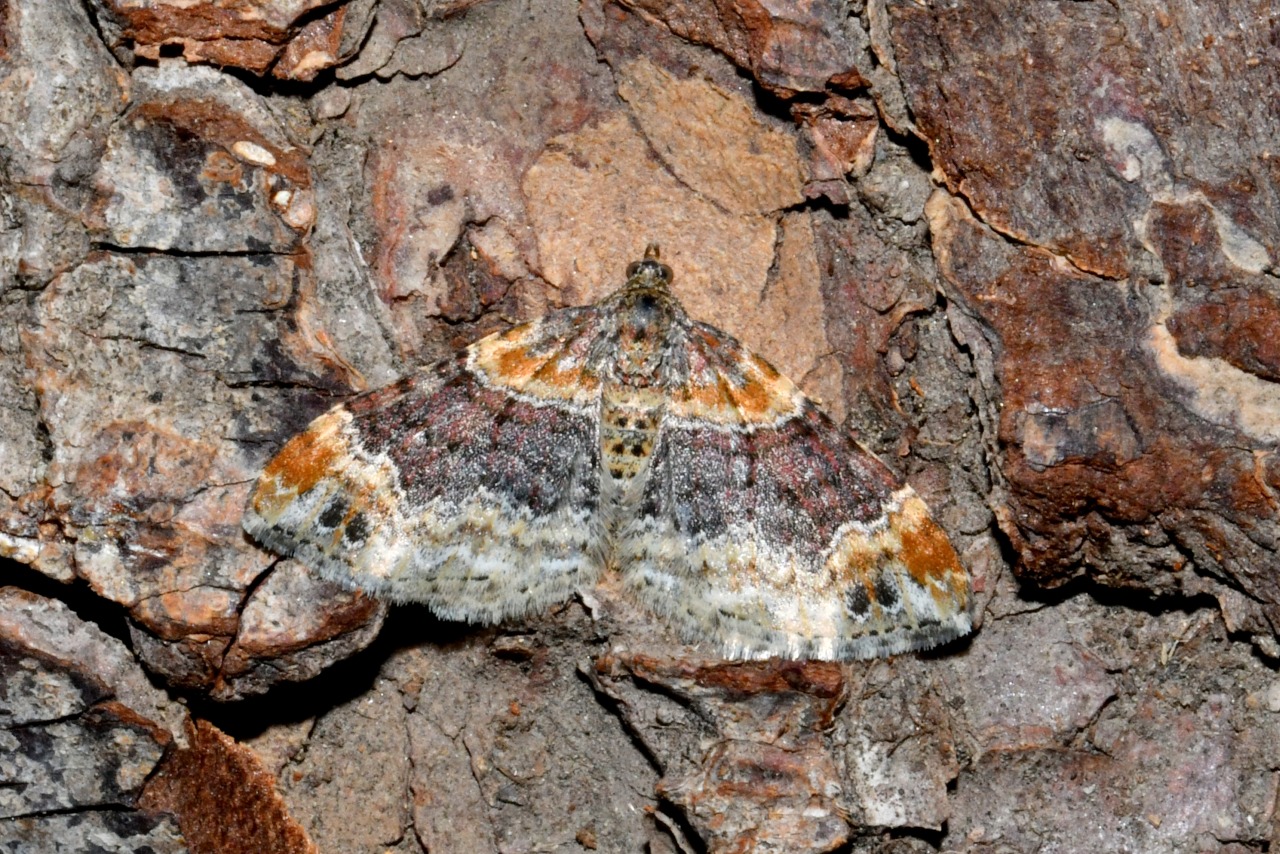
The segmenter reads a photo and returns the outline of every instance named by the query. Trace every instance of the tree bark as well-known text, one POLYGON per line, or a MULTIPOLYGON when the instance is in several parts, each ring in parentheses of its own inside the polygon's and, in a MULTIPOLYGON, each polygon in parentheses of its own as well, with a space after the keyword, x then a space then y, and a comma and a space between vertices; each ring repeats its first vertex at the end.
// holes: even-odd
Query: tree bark
POLYGON ((762 4, 716 0, 364 0, 235 4, 162 0, 11 0, 0 12, 0 562, 0 850, 323 851, 785 851, 1276 850, 1280 766, 1280 392, 1276 23, 1259 4, 912 2, 762 4), (239 519, 257 473, 283 442, 334 403, 440 359, 489 332, 609 293, 649 242, 659 242, 684 306, 768 358, 916 488, 953 541, 976 582, 978 631, 938 652, 858 663, 728 662, 680 643, 606 584, 531 620, 477 629, 338 589, 247 539, 239 519))

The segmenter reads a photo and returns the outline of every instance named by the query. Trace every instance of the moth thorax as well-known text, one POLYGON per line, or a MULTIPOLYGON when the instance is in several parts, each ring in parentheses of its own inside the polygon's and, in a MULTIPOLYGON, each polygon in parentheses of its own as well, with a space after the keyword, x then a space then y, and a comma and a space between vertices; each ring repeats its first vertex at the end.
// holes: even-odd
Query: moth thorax
POLYGON ((618 378, 625 383, 638 386, 651 385, 656 379, 669 346, 669 338, 677 306, 665 288, 651 288, 645 287, 626 294, 619 307, 618 330, 618 347, 615 368, 618 378))
POLYGON ((628 482, 643 471, 652 453, 663 409, 661 397, 652 390, 615 386, 604 391, 601 419, 602 462, 606 475, 617 482, 628 482))

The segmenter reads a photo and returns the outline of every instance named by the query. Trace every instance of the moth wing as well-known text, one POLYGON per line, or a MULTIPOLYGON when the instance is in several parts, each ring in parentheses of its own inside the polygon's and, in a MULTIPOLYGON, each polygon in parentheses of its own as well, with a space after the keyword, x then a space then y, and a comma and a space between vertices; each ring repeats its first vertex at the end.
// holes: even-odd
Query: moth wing
POLYGON ((243 517, 247 533, 274 550, 293 555, 329 579, 396 601, 422 601, 444 618, 488 623, 539 610, 594 581, 604 564, 604 537, 599 516, 598 384, 585 368, 597 324, 591 309, 571 309, 478 341, 451 361, 418 372, 386 388, 353 398, 316 419, 266 466, 243 517))
POLYGON ((620 535, 618 560, 626 587, 643 603, 670 618, 688 639, 712 641, 731 657, 776 657, 836 660, 873 657, 932 647, 970 632, 970 580, 948 540, 910 486, 900 483, 883 463, 842 431, 785 377, 726 334, 704 324, 691 324, 677 362, 689 377, 673 384, 645 481, 634 501, 634 513, 620 535))

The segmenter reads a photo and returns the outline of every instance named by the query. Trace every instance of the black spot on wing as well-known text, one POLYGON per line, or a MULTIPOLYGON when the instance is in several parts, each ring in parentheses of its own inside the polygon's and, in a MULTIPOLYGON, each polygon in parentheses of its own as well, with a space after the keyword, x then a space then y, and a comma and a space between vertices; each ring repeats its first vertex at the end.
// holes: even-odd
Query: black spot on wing
POLYGON ((870 615, 871 607, 871 601, 864 584, 856 582, 845 591, 845 603, 849 613, 856 618, 865 619, 870 615))
POLYGON ((337 496, 326 506, 317 519, 318 526, 331 530, 337 528, 344 522, 349 506, 343 498, 337 496))
POLYGON ((368 520, 364 513, 357 512, 348 521, 345 529, 343 533, 343 539, 350 543, 356 544, 361 543, 368 539, 369 533, 368 520))
POLYGON ((875 580, 874 585, 876 598, 881 607, 887 610, 894 610, 900 601, 900 592, 897 584, 889 571, 880 571, 875 580))

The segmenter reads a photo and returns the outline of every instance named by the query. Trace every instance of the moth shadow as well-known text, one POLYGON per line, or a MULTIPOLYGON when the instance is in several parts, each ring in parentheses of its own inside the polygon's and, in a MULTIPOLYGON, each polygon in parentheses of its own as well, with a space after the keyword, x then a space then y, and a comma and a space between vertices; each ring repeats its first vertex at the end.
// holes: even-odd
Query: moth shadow
POLYGON ((207 720, 238 741, 255 738, 274 726, 297 724, 360 698, 372 690, 387 663, 397 652, 419 646, 431 646, 445 653, 482 642, 495 633, 496 628, 438 619, 426 606, 398 605, 391 608, 377 637, 364 649, 325 668, 321 673, 305 681, 275 683, 265 693, 231 701, 217 701, 202 695, 190 695, 184 698, 193 716, 207 720))
POLYGON ((981 632, 981 626, 963 635, 931 648, 920 650, 906 654, 915 656, 926 661, 943 661, 963 656, 968 653, 975 639, 981 632))

